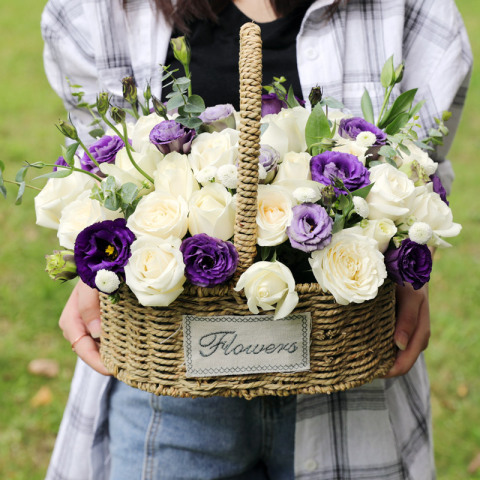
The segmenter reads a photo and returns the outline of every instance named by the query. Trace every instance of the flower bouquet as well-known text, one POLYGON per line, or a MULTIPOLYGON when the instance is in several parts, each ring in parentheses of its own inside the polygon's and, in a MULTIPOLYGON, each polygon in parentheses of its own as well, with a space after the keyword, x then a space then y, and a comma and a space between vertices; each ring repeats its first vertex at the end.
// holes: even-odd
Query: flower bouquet
MULTIPOLYGON (((141 103, 131 78, 123 81, 125 99, 132 107, 133 122, 126 121, 127 108, 111 107, 108 95, 100 93, 95 106, 98 114, 92 134, 99 138, 87 148, 72 125, 61 121, 59 128, 71 141, 35 201, 38 224, 57 229, 61 250, 47 257, 47 271, 53 279, 67 280, 79 276, 86 284, 101 291, 102 325, 101 355, 107 367, 115 376, 131 385, 154 393, 180 396, 241 395, 249 398, 256 395, 330 392, 358 386, 388 372, 394 360, 395 284, 411 283, 416 290, 428 282, 432 264, 429 247, 447 247, 445 239, 459 233, 436 173, 436 165, 420 145, 415 130, 420 103, 413 105, 415 90, 403 93, 393 102, 388 101, 394 85, 400 80, 404 66, 394 67, 390 58, 381 73, 386 98, 376 123, 368 92, 362 98, 363 119, 340 112, 342 105, 315 88, 310 95, 311 112, 302 106, 283 86, 283 79, 275 79, 261 103, 261 47, 257 25, 247 24, 241 33, 241 114, 227 104, 206 108, 201 98, 192 94, 188 69, 189 55, 182 41, 173 44, 176 57, 186 66, 186 76, 177 78, 166 68, 163 82, 173 87, 165 106, 147 90, 141 103), (235 330, 217 330, 199 338, 205 358, 218 351, 237 360, 244 354, 302 353, 303 367, 265 368, 221 369, 218 375, 210 364, 197 376, 187 376, 192 326, 184 321, 186 317, 238 320, 245 317, 251 344, 239 343, 235 330), (275 328, 287 332, 289 320, 297 315, 305 315, 299 330, 307 339, 301 348, 287 336, 280 344, 267 342, 257 331, 258 320, 268 317, 275 328)), ((423 145, 440 142, 445 130, 446 113, 423 145)), ((16 176, 20 184, 24 182, 26 167, 16 176)))

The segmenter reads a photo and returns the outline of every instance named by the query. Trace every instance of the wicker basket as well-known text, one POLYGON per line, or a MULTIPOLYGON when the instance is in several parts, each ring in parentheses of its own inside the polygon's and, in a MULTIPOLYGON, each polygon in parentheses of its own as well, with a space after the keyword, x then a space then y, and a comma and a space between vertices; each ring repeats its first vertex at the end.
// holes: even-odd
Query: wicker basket
POLYGON ((239 254, 239 267, 235 278, 227 285, 211 288, 187 287, 178 299, 166 308, 141 306, 125 287, 120 303, 112 304, 106 295, 101 294, 102 325, 101 356, 108 370, 120 380, 136 388, 157 394, 183 397, 240 396, 247 398, 263 395, 286 395, 304 393, 329 393, 359 386, 387 373, 394 361, 395 353, 393 334, 395 319, 395 297, 393 284, 387 281, 375 299, 361 304, 338 305, 332 296, 323 292, 318 284, 303 284, 295 286, 300 298, 294 313, 310 312, 312 320, 310 356, 310 371, 294 373, 268 373, 233 376, 220 376, 198 379, 186 377, 183 344, 182 315, 221 316, 250 315, 245 298, 232 290, 238 276, 252 264, 256 253, 256 198, 258 179, 259 130, 261 114, 261 49, 260 28, 250 22, 242 27, 240 38, 240 105, 242 122, 240 130, 239 165, 239 186, 237 190, 237 209, 234 242, 239 254))

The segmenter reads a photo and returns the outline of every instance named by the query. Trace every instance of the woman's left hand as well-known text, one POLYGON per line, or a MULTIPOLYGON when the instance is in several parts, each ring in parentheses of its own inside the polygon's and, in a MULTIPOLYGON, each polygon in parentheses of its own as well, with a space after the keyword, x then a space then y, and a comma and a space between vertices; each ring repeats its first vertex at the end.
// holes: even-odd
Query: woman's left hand
POLYGON ((397 286, 396 291, 396 311, 397 319, 394 337, 396 345, 399 349, 395 363, 385 378, 389 378, 406 374, 411 368, 423 350, 427 348, 429 342, 430 332, 430 321, 428 295, 428 283, 418 290, 414 290, 410 283, 403 286, 397 286))

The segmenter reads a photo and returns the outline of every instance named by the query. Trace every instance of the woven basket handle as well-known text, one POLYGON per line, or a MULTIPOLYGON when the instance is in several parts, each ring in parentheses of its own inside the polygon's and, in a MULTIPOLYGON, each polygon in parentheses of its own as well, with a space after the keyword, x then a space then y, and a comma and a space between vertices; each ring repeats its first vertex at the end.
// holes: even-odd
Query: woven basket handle
POLYGON ((241 118, 239 146, 238 179, 234 236, 234 243, 239 254, 239 262, 236 275, 240 275, 253 263, 256 253, 257 227, 256 223, 257 207, 258 173, 258 160, 260 145, 261 96, 262 88, 262 46, 259 25, 252 23, 245 23, 240 30, 240 55, 239 62, 240 84, 240 114, 241 118))

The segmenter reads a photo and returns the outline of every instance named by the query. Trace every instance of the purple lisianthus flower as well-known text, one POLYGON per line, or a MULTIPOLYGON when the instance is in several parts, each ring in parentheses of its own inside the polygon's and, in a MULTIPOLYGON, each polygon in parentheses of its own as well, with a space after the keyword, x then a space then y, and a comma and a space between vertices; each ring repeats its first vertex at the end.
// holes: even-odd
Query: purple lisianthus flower
POLYGON ((152 129, 149 136, 150 141, 159 151, 165 155, 171 152, 176 152, 186 154, 190 152, 192 142, 195 135, 195 130, 188 128, 173 120, 164 120, 152 129))
POLYGON ((313 157, 310 161, 310 168, 312 179, 325 185, 333 185, 337 195, 345 192, 344 190, 334 185, 336 177, 341 180, 347 190, 351 192, 366 186, 370 184, 370 174, 368 170, 356 156, 348 153, 327 151, 313 157))
POLYGON ((286 230, 292 247, 307 252, 323 249, 331 242, 332 234, 333 221, 323 207, 317 204, 311 203, 306 203, 297 205, 292 208, 293 215, 290 226, 286 230))
POLYGON ((449 202, 447 198, 447 194, 445 189, 442 183, 440 178, 435 174, 433 174, 429 177, 433 184, 433 191, 438 194, 441 198, 446 204, 447 205, 449 205, 449 202))
MULTIPOLYGON (((276 114, 280 112, 284 108, 288 108, 287 104, 276 95, 277 94, 273 92, 268 94, 262 94, 261 116, 272 114, 276 114)), ((301 106, 305 106, 306 102, 300 98, 295 96, 296 99, 301 106)))
POLYGON ((74 257, 78 274, 84 283, 88 285, 92 288, 96 288, 95 277, 98 271, 104 269, 115 273, 124 279, 124 268, 128 261, 131 255, 130 246, 136 238, 133 232, 126 227, 126 220, 122 218, 112 220, 108 220, 92 224, 79 233, 75 242, 74 253, 74 257))
POLYGON ((385 251, 385 263, 389 277, 398 284, 403 286, 405 282, 411 283, 416 291, 429 281, 432 268, 432 258, 431 253, 427 245, 418 244, 407 238, 403 240, 399 248, 385 251))
POLYGON ((277 172, 278 168, 278 163, 280 159, 280 153, 274 148, 270 146, 265 144, 261 144, 258 158, 259 162, 263 167, 267 173, 267 177, 263 180, 260 181, 260 183, 270 183, 274 178, 277 172))
POLYGON ((201 233, 185 239, 182 243, 180 249, 183 255, 185 266, 185 275, 188 281, 194 285, 205 287, 209 287, 223 283, 233 276, 238 264, 238 253, 233 244, 201 233))
POLYGON ((202 112, 199 117, 210 132, 216 131, 219 132, 227 128, 236 129, 235 110, 232 104, 221 104, 216 106, 208 107, 202 112))
POLYGON ((376 142, 371 146, 376 147, 385 145, 387 140, 387 136, 385 132, 376 126, 368 122, 360 117, 354 117, 352 118, 345 118, 340 121, 339 128, 339 134, 344 138, 355 140, 360 133, 367 131, 375 134, 376 138, 376 142))
MULTIPOLYGON (((64 166, 68 166, 68 164, 65 160, 63 156, 59 156, 55 163, 55 165, 64 166)), ((53 171, 57 171, 59 169, 56 167, 57 166, 53 167, 53 171)))
MULTIPOLYGON (((88 149, 91 154, 98 164, 107 163, 111 164, 115 162, 116 154, 125 146, 123 140, 118 136, 111 136, 105 135, 91 145, 88 149)), ((87 170, 95 174, 101 174, 101 171, 89 157, 85 152, 80 161, 83 170, 87 170)))

